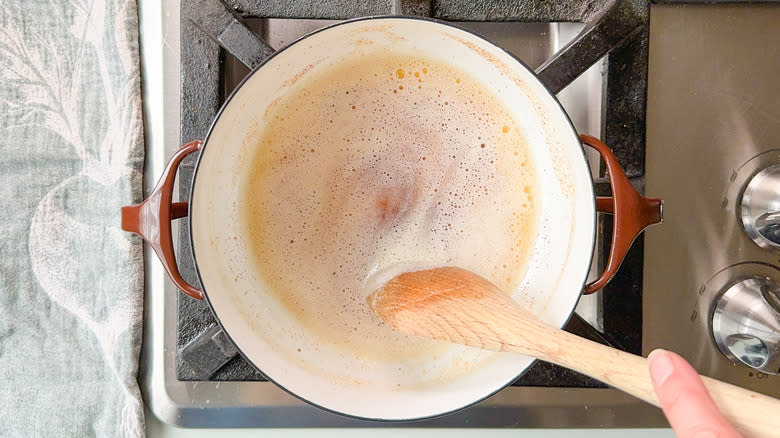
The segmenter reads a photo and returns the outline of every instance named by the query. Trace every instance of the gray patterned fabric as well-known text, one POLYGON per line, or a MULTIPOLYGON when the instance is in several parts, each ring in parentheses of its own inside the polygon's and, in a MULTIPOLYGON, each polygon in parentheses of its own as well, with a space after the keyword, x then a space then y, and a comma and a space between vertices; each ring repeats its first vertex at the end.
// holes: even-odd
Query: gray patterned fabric
POLYGON ((138 201, 141 191, 143 153, 138 44, 138 19, 135 0, 1 0, 0 9, 0 187, 0 335, 0 436, 23 437, 64 436, 143 436, 143 408, 137 382, 143 295, 142 249, 138 239, 120 230, 120 206, 138 201))

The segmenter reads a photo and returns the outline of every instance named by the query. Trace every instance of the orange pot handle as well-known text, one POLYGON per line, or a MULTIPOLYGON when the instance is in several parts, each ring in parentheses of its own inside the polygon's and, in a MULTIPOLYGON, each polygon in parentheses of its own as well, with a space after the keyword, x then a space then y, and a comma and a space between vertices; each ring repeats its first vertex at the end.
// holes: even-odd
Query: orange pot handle
POLYGON ((189 154, 198 151, 202 148, 203 142, 198 140, 182 146, 169 160, 159 181, 148 198, 141 203, 136 205, 122 207, 121 212, 122 221, 121 225, 122 229, 139 235, 152 247, 163 265, 169 277, 175 285, 185 293, 195 299, 204 300, 204 295, 203 291, 194 287, 185 281, 178 270, 174 254, 171 227, 171 221, 186 216, 188 212, 188 203, 184 202, 172 203, 172 195, 176 172, 181 161, 189 154))
POLYGON ((650 225, 662 222, 663 218, 663 200, 656 198, 647 198, 642 196, 634 189, 615 156, 608 146, 594 137, 583 134, 579 136, 582 142, 598 151, 606 165, 612 189, 612 197, 596 197, 596 211, 614 214, 611 246, 607 262, 604 270, 598 278, 585 286, 583 293, 590 294, 600 289, 608 283, 616 273, 634 240, 644 229, 650 225))

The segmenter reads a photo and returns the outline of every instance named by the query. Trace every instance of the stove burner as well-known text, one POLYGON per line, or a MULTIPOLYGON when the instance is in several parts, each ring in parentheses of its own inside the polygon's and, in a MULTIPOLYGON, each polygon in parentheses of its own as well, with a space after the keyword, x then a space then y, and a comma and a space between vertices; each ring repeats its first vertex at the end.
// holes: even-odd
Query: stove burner
MULTIPOLYGON (((202 138, 215 112, 226 96, 208 93, 213 100, 210 112, 194 103, 203 97, 204 90, 212 89, 220 74, 220 50, 203 37, 204 33, 250 69, 255 67, 274 50, 249 27, 247 16, 261 16, 268 13, 265 4, 242 4, 241 15, 217 0, 202 0, 183 4, 183 15, 188 19, 182 31, 182 85, 183 115, 182 139, 202 138), (215 59, 206 63, 207 69, 202 69, 204 60, 215 59)), ((616 45, 630 44, 643 33, 642 17, 629 15, 630 2, 610 2, 599 10, 593 9, 596 3, 585 2, 576 13, 563 9, 551 12, 549 20, 575 19, 590 21, 584 30, 568 45, 536 69, 540 79, 557 93, 616 45)), ((216 324, 203 303, 195 303, 181 296, 179 300, 179 331, 178 377, 187 380, 254 380, 263 378, 239 356, 234 348, 204 347, 214 335, 216 324), (196 359, 195 351, 204 349, 209 352, 196 359)), ((603 295, 621 294, 615 307, 623 308, 614 312, 620 317, 614 318, 605 311, 605 334, 600 333, 582 321, 566 326, 570 330, 578 330, 580 335, 606 342, 629 351, 639 352, 641 336, 640 304, 626 306, 623 301, 640 299, 641 278, 632 278, 624 272, 622 285, 617 279, 603 295), (608 290, 627 289, 638 292, 626 294, 623 290, 611 294, 608 290)), ((519 380, 517 384, 540 386, 578 386, 599 387, 604 386, 588 378, 545 363, 539 363, 519 380)), ((625 170, 631 177, 642 171, 642 139, 624 138, 610 143, 610 123, 607 117, 607 141, 621 158, 621 145, 632 142, 634 147, 622 147, 623 157, 631 156, 625 170)), ((484 11, 464 9, 458 2, 445 3, 439 6, 437 17, 452 20, 467 20, 479 18, 484 11)), ((639 69, 645 60, 643 49, 633 56, 622 58, 610 57, 610 69, 622 60, 624 66, 639 69)), ((489 18, 493 20, 520 20, 530 18, 509 10, 505 16, 489 18)), ((331 11, 327 18, 345 18, 353 16, 355 10, 331 11)), ((633 260, 628 261, 624 271, 641 262, 641 251, 634 248, 633 260)), ((188 253, 189 237, 182 232, 180 253, 188 253)), ((607 104, 607 112, 616 104, 625 106, 629 103, 613 98, 614 104, 607 104)), ((619 79, 607 81, 610 87, 621 86, 619 79)), ((306 15, 301 11, 285 11, 294 16, 306 15)), ((187 196, 188 186, 182 185, 181 196, 187 196)), ((191 175, 186 175, 181 181, 188 181, 191 175)), ((637 41, 640 49, 644 43, 637 41)))

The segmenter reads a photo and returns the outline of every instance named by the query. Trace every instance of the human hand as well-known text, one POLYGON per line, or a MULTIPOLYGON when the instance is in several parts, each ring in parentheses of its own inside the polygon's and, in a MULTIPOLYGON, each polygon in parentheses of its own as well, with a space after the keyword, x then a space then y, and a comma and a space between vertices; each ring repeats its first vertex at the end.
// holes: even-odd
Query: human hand
POLYGON ((668 351, 658 349, 651 352, 648 357, 650 374, 655 391, 658 397, 665 415, 678 438, 740 438, 740 436, 720 413, 695 369, 680 356, 668 351))

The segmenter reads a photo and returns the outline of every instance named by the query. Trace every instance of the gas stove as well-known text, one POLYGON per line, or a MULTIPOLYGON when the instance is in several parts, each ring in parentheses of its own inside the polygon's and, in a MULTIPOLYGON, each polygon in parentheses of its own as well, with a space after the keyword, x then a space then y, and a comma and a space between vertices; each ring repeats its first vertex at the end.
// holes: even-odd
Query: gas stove
MULTIPOLYGON (((649 124, 645 148, 645 114, 664 114, 647 104, 648 70, 648 41, 654 34, 648 31, 648 4, 640 1, 556 1, 540 5, 510 2, 476 3, 460 0, 436 1, 407 0, 370 3, 347 1, 317 3, 298 0, 283 3, 209 0, 140 3, 147 134, 146 187, 152 187, 165 161, 181 144, 204 137, 221 104, 239 82, 269 54, 312 31, 342 19, 387 14, 426 16, 457 23, 491 40, 536 69, 543 82, 556 93, 579 132, 597 135, 612 147, 630 179, 641 192, 647 183, 649 194, 667 199, 675 184, 691 184, 671 181, 669 165, 649 158, 668 155, 654 150, 658 141, 680 154, 681 142, 649 135, 654 132, 672 133, 649 124), (650 172, 657 168, 665 169, 656 178, 650 181, 650 172)), ((214 319, 206 303, 185 297, 168 281, 152 253, 148 251, 145 329, 141 375, 144 397, 151 411, 166 423, 188 427, 349 427, 353 426, 476 427, 651 427, 667 425, 660 411, 589 378, 539 361, 516 382, 476 406, 439 418, 405 423, 382 423, 349 418, 313 407, 275 386, 241 356, 214 319)), ((778 397, 778 378, 746 366, 732 366, 709 333, 714 310, 704 304, 707 299, 714 303, 733 282, 712 284, 695 276, 676 287, 663 282, 671 257, 684 258, 673 242, 658 243, 693 225, 672 215, 673 232, 664 224, 648 234, 663 236, 644 245, 643 237, 638 238, 614 280, 597 294, 583 297, 566 330, 638 355, 660 346, 680 352, 704 372, 778 397), (693 296, 700 298, 686 308, 665 303, 693 296), (702 294, 698 283, 719 290, 702 294), (679 320, 669 327, 663 322, 673 314, 679 320)), ((187 281, 198 284, 189 247, 187 218, 177 221, 179 267, 187 281)), ((608 251, 611 220, 601 216, 593 270, 598 273, 608 251)), ((179 169, 179 198, 187 200, 195 159, 191 156, 179 169)), ((597 194, 610 194, 597 157, 590 157, 597 194)), ((721 314, 732 314, 735 301, 721 305, 721 314)), ((763 276, 776 260, 765 253, 763 276)), ((678 259, 675 268, 685 271, 692 264, 678 259)), ((741 330, 728 318, 719 319, 731 330, 741 330)), ((653 7, 675 13, 676 6, 653 7)), ((697 149, 688 152, 692 158, 703 153, 697 149)), ((748 170, 738 178, 750 179, 748 170)))

